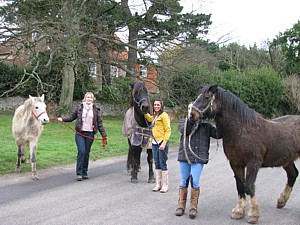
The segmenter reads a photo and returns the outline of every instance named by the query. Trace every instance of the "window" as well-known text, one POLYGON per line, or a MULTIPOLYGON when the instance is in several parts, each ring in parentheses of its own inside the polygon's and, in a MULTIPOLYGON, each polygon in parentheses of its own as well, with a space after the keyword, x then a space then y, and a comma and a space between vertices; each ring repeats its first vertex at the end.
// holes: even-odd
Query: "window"
POLYGON ((118 72, 118 68, 114 66, 111 66, 110 71, 111 75, 110 73, 111 77, 118 77, 119 76, 118 72))
POLYGON ((90 68, 90 76, 95 77, 97 76, 97 64, 95 63, 91 63, 90 68))
POLYGON ((147 69, 144 65, 140 65, 139 68, 139 75, 142 77, 147 77, 147 69))

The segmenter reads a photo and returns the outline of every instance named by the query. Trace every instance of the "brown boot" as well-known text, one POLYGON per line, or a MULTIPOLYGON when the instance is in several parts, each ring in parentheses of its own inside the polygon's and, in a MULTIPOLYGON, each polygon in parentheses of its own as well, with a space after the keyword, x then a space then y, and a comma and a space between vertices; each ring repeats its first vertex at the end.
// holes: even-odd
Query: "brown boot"
POLYGON ((198 188, 191 188, 191 195, 190 204, 189 217, 192 219, 194 219, 196 216, 198 212, 197 213, 198 198, 199 200, 200 189, 198 188))
POLYGON ((179 190, 179 196, 178 205, 179 205, 177 209, 176 208, 176 212, 175 215, 177 216, 181 216, 183 215, 185 210, 187 197, 188 189, 189 188, 184 187, 180 187, 179 190))
POLYGON ((162 187, 160 191, 161 193, 165 193, 168 192, 168 171, 162 171, 162 187))
POLYGON ((156 186, 151 190, 155 192, 160 191, 162 184, 161 186, 162 180, 162 171, 161 169, 157 169, 155 170, 156 178, 156 186))

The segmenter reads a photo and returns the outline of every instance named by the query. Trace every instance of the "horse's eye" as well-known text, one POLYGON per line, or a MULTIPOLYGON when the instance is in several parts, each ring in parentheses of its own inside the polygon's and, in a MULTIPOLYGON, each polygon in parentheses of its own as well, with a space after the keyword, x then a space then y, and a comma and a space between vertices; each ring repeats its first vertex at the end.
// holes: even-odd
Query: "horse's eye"
POLYGON ((34 108, 38 109, 38 106, 37 106, 34 108))

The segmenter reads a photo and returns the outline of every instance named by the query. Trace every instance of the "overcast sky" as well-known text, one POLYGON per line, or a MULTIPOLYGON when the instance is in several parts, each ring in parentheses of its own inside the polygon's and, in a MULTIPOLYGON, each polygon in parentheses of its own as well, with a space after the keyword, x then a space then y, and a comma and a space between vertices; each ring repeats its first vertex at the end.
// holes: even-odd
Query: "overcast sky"
POLYGON ((182 5, 185 6, 185 11, 193 9, 197 9, 200 12, 211 13, 212 15, 211 19, 213 22, 210 33, 210 40, 217 41, 219 37, 225 34, 230 33, 231 40, 247 46, 252 45, 255 43, 259 45, 264 42, 262 41, 271 40, 276 37, 279 33, 291 28, 300 20, 300 0, 181 0, 182 5))

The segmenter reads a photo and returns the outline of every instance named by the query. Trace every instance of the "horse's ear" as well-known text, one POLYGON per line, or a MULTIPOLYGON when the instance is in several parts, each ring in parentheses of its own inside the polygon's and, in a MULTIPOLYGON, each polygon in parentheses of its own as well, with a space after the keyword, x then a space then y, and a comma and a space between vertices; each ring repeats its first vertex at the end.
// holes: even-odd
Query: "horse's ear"
POLYGON ((214 93, 217 91, 218 85, 217 83, 216 85, 212 85, 209 89, 209 91, 213 92, 214 93))
POLYGON ((30 94, 29 97, 30 99, 34 99, 33 98, 30 94))
POLYGON ((133 88, 135 84, 135 82, 131 82, 129 83, 131 87, 132 88, 133 88))
POLYGON ((43 93, 41 97, 42 101, 44 101, 44 95, 43 93))

